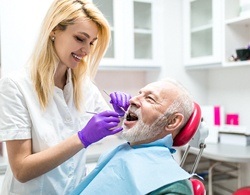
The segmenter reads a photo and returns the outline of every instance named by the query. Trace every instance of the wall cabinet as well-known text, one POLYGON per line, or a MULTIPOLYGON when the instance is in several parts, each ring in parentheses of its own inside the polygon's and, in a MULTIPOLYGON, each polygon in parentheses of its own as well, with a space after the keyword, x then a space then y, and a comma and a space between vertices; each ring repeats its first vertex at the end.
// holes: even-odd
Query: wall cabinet
POLYGON ((246 48, 249 43, 250 45, 250 0, 248 6, 249 7, 248 11, 244 12, 245 8, 241 7, 240 0, 224 0, 223 3, 223 33, 224 37, 223 42, 223 54, 222 58, 224 67, 225 66, 231 66, 250 65, 250 60, 244 61, 239 61, 233 62, 229 60, 232 55, 236 58, 236 49, 246 48))
POLYGON ((215 0, 188 0, 183 2, 183 10, 184 16, 183 20, 184 28, 184 62, 185 66, 198 66, 202 64, 215 64, 220 62, 221 52, 221 18, 220 14, 221 8, 221 1, 215 0))
POLYGON ((159 68, 159 63, 157 63, 157 53, 156 49, 157 37, 156 33, 158 28, 156 16, 157 12, 157 7, 160 1, 148 0, 92 0, 99 8, 107 18, 111 26, 112 34, 112 40, 104 59, 101 62, 101 68, 117 68, 121 67, 138 68, 159 68))
POLYGON ((236 49, 246 48, 250 41, 250 11, 242 14, 240 0, 189 0, 187 1, 183 1, 184 25, 183 23, 184 31, 184 65, 187 67, 200 67, 205 65, 210 67, 215 66, 227 66, 250 65, 250 61, 232 61, 232 56, 236 57, 236 49))

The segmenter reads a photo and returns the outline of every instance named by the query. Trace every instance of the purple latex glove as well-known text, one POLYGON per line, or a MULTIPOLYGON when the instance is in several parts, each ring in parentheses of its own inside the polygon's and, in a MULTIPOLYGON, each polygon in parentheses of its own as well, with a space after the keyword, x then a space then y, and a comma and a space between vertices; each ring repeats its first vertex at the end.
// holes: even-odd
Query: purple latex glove
POLYGON ((119 124, 120 121, 117 113, 113 111, 105 111, 100 113, 93 116, 82 130, 78 132, 78 136, 79 138, 86 148, 91 144, 98 141, 107 136, 115 134, 121 131, 122 127, 113 128, 119 124))
POLYGON ((131 98, 132 97, 128 94, 121 92, 112 92, 110 95, 111 100, 110 101, 110 102, 112 105, 114 109, 119 115, 120 116, 124 116, 125 112, 128 108, 130 104, 129 101, 131 98))

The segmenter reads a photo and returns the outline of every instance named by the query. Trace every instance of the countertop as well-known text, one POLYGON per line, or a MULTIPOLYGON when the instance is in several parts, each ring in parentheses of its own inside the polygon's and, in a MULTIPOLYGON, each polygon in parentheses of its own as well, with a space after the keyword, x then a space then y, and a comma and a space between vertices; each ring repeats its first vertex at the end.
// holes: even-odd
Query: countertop
MULTIPOLYGON (((229 162, 242 163, 249 163, 250 161, 250 146, 242 146, 225 144, 217 143, 207 143, 202 155, 203 157, 219 161, 229 162)), ((195 148, 190 148, 190 152, 196 154, 197 154, 199 150, 195 148)), ((182 147, 182 150, 186 149, 184 148, 186 147, 182 147)))

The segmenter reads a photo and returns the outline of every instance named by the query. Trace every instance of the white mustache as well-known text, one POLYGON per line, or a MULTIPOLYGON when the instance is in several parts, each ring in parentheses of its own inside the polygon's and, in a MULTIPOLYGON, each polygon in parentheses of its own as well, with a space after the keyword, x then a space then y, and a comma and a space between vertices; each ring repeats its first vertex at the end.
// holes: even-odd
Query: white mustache
POLYGON ((130 105, 126 113, 125 119, 129 113, 132 113, 136 115, 139 121, 142 117, 141 109, 136 107, 137 106, 131 105, 130 105))

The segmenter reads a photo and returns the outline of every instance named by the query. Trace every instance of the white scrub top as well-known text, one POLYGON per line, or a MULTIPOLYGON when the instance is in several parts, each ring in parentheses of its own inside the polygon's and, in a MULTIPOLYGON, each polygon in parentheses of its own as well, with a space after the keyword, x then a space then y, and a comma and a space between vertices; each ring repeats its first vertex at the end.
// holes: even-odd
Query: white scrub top
MULTIPOLYGON (((32 147, 33 153, 37 153, 57 144, 82 129, 93 115, 86 113, 86 111, 99 112, 106 110, 110 110, 110 108, 95 85, 88 78, 83 90, 84 98, 84 105, 81 113, 75 108, 73 100, 73 86, 71 78, 71 71, 69 68, 67 83, 63 90, 55 87, 53 97, 45 111, 41 110, 40 105, 29 75, 24 70, 21 74, 4 77, 0 80, 0 141, 28 139, 32 139, 32 147)), ((71 158, 59 166, 43 175, 24 183, 18 182, 14 177, 10 168, 8 166, 3 184, 1 195, 14 194, 31 195, 58 195, 69 194, 81 181, 85 176, 86 169, 85 164, 86 159, 85 154, 85 148, 71 158)))

